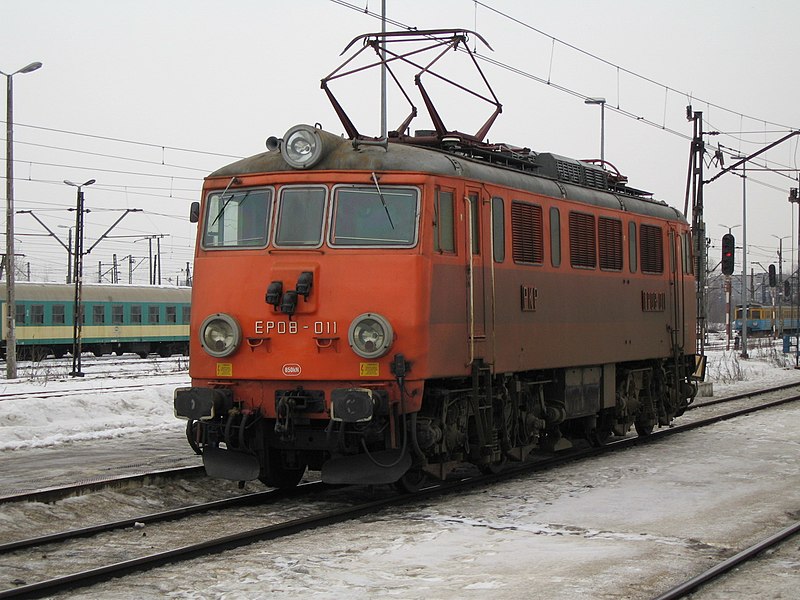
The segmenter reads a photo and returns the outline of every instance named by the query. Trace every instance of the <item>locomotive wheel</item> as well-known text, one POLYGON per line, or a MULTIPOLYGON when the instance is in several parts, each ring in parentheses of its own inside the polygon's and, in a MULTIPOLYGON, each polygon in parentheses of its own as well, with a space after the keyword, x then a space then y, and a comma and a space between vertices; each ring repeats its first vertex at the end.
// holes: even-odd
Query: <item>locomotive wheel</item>
POLYGON ((396 489, 400 492, 410 494, 419 491, 423 486, 427 480, 428 476, 425 472, 420 469, 411 468, 400 479, 393 484, 396 489))
POLYGON ((595 427, 587 428, 587 439, 593 447, 600 447, 605 445, 613 434, 613 418, 606 414, 604 414, 594 422, 595 427))
POLYGON ((296 487, 301 480, 306 470, 306 465, 296 468, 286 468, 281 463, 280 453, 266 451, 266 459, 262 463, 261 474, 258 479, 266 486, 284 489, 296 487))
POLYGON ((635 430, 639 436, 646 436, 651 434, 654 428, 654 424, 650 423, 643 423, 635 422, 635 430))

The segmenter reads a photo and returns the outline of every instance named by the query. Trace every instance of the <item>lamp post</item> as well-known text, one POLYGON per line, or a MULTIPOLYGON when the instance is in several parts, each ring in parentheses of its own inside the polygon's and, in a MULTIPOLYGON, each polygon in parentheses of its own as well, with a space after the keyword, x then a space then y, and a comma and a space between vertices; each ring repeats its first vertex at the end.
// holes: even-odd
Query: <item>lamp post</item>
POLYGON ((600 145, 600 155, 601 165, 605 165, 604 156, 604 107, 606 102, 606 98, 597 97, 593 97, 585 99, 585 104, 592 105, 599 105, 601 112, 601 122, 600 145))
POLYGON ((742 289, 741 293, 742 301, 742 347, 741 358, 748 358, 747 335, 748 305, 748 300, 746 280, 747 263, 746 224, 747 220, 746 199, 746 182, 747 178, 746 173, 746 161, 747 157, 743 156, 733 157, 734 160, 742 160, 742 217, 743 221, 742 226, 742 289))
POLYGON ((0 72, 7 80, 6 157, 6 181, 7 187, 6 198, 7 202, 6 213, 6 257, 7 289, 6 308, 7 312, 6 355, 7 379, 15 379, 17 375, 16 348, 16 334, 15 321, 16 313, 15 290, 15 260, 14 231, 13 146, 13 76, 22 73, 28 73, 41 68, 42 62, 33 62, 18 70, 11 73, 0 72))
POLYGON ((82 330, 81 305, 81 299, 83 267, 83 234, 84 196, 82 188, 93 184, 96 180, 90 179, 80 185, 67 180, 63 183, 77 188, 75 235, 74 252, 74 267, 73 274, 75 287, 74 294, 73 317, 73 331, 72 370, 69 376, 76 377, 84 377, 81 368, 81 361, 82 343, 81 336, 82 330))

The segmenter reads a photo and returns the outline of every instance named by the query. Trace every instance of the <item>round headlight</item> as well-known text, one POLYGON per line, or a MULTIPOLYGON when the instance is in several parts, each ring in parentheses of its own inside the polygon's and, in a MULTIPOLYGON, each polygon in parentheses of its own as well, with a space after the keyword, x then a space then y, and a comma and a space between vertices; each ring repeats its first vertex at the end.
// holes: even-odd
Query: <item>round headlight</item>
POLYGON ((348 335, 350 345, 354 352, 364 358, 373 359, 378 358, 387 353, 393 342, 393 331, 391 326, 385 318, 377 314, 371 313, 364 313, 353 320, 349 328, 348 335))
POLYGON ((200 329, 200 342, 206 352, 213 357, 224 357, 233 353, 239 346, 241 339, 241 329, 237 321, 232 317, 223 313, 217 313, 207 317, 202 323, 200 329))
POLYGON ((321 137, 317 129, 307 125, 298 125, 289 129, 284 136, 281 149, 285 161, 292 167, 302 169, 309 168, 317 164, 322 157, 323 151, 323 146, 321 137))

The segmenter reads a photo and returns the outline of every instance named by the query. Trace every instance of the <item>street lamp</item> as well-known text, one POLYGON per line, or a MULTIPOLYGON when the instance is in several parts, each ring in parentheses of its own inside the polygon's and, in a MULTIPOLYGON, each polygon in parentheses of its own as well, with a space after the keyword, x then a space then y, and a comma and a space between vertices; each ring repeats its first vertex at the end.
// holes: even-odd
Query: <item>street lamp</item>
POLYGON ((7 171, 6 176, 7 189, 6 196, 7 203, 6 218, 6 235, 7 309, 6 356, 7 379, 15 379, 17 375, 16 348, 16 332, 15 323, 16 313, 15 290, 15 257, 14 234, 13 145, 13 76, 22 73, 28 73, 41 68, 42 62, 33 62, 18 70, 11 73, 0 72, 7 79, 6 160, 7 171))
POLYGON ((748 314, 748 299, 746 281, 747 260, 746 225, 747 221, 746 188, 747 178, 746 174, 747 156, 735 156, 732 160, 742 160, 742 216, 743 220, 742 229, 742 296, 742 347, 741 358, 748 358, 747 326, 748 314))
POLYGON ((77 188, 74 260, 74 269, 73 273, 75 286, 73 312, 73 329, 72 370, 69 376, 78 377, 84 377, 81 368, 81 362, 82 342, 81 337, 82 329, 81 306, 81 298, 83 267, 83 234, 84 196, 82 188, 94 184, 96 179, 90 179, 81 184, 77 184, 67 180, 63 183, 77 188))
POLYGON ((586 105, 599 105, 601 110, 601 123, 600 146, 600 155, 601 165, 605 165, 604 156, 604 110, 606 99, 601 97, 591 97, 584 100, 586 105))

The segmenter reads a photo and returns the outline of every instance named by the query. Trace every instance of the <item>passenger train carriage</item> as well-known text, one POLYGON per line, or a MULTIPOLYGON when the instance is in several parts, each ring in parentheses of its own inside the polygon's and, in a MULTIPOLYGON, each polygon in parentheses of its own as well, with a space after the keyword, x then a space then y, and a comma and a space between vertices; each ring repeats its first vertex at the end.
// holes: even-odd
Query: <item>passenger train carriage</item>
MULTIPOLYGON (((188 354, 190 307, 190 288, 183 287, 82 284, 82 350, 96 355, 134 353, 143 358, 153 352, 165 357, 175 354, 188 354)), ((15 286, 15 304, 16 310, 15 329, 17 352, 20 358, 37 360, 49 355, 61 358, 72 351, 74 331, 74 286, 66 284, 17 282, 15 286)), ((5 343, 7 335, 6 287, 3 283, 0 287, 2 310, 2 354, 5 359, 5 343)))
POLYGON ((635 189, 600 166, 555 155, 488 145, 443 131, 417 137, 393 133, 385 147, 336 136, 315 126, 294 126, 267 152, 223 167, 205 179, 202 202, 192 210, 198 225, 190 348, 192 387, 175 390, 175 415, 187 419, 187 437, 211 476, 239 480, 260 479, 270 486, 295 486, 307 468, 321 470, 322 480, 333 483, 392 484, 411 490, 426 476, 443 477, 466 461, 491 472, 508 460, 524 460, 533 449, 559 450, 579 436, 600 443, 633 427, 642 435, 682 414, 695 393, 695 285, 689 228, 681 213, 635 189))

